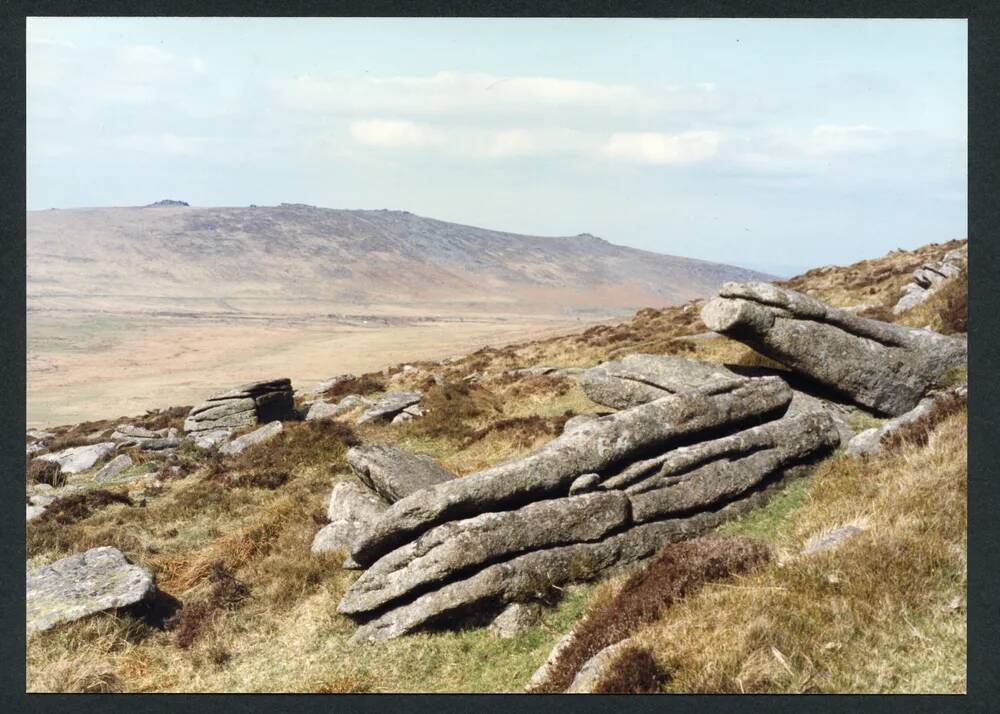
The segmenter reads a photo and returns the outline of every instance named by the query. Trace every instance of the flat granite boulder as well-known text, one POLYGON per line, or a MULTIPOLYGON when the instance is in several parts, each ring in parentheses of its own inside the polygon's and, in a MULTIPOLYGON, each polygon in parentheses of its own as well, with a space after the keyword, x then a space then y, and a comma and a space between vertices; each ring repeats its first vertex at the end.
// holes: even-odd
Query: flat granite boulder
POLYGON ((422 393, 418 391, 412 392, 388 392, 379 397, 371 407, 361 414, 356 423, 360 425, 375 420, 390 419, 409 407, 419 403, 422 397, 422 393))
POLYGON ((536 502, 516 510, 482 514, 473 518, 446 523, 430 530, 414 541, 386 555, 370 567, 345 593, 338 607, 339 613, 354 614, 376 610, 393 601, 438 582, 446 582, 453 576, 471 568, 529 551, 571 542, 595 541, 626 524, 630 518, 628 498, 622 492, 604 492, 536 502))
POLYGON ((95 482, 102 483, 113 480, 117 475, 131 467, 133 464, 131 457, 127 454, 121 454, 109 462, 97 472, 94 478, 95 482))
POLYGON ((104 442, 95 444, 68 448, 57 452, 42 455, 37 457, 38 460, 51 461, 59 464, 63 473, 71 474, 81 473, 93 467, 101 458, 115 450, 116 444, 112 442, 104 442))
POLYGON ((232 455, 241 453, 251 447, 265 442, 275 437, 283 431, 283 424, 279 421, 273 421, 249 433, 245 434, 222 445, 219 450, 222 454, 232 455))
POLYGON ((129 563, 118 549, 110 547, 99 547, 60 560, 26 573, 27 629, 28 634, 49 629, 59 624, 72 621, 102 611, 136 604, 156 592, 153 576, 147 569, 129 563))
POLYGON ((617 409, 624 409, 672 394, 701 387, 714 381, 730 380, 739 376, 725 366, 673 356, 630 354, 620 360, 607 362, 585 371, 580 375, 579 384, 586 395, 594 402, 617 409))
POLYGON ((702 321, 712 330, 744 343, 755 350, 860 405, 880 413, 896 416, 913 408, 930 391, 945 372, 965 365, 968 346, 965 340, 936 333, 860 317, 847 310, 838 309, 795 291, 766 283, 727 283, 701 311, 702 321))
POLYGON ((347 452, 347 461, 360 481, 392 504, 420 490, 458 478, 457 476, 440 465, 430 456, 415 454, 394 446, 373 444, 354 447, 347 452))
POLYGON ((847 442, 847 454, 856 457, 878 454, 882 449, 882 442, 883 438, 914 422, 932 412, 935 406, 939 400, 949 395, 967 395, 967 384, 951 390, 932 394, 922 400, 911 410, 893 419, 887 421, 879 427, 871 428, 861 432, 847 442))
POLYGON ((630 463, 649 451, 662 453, 686 440, 690 441, 726 429, 734 431, 778 414, 787 408, 792 396, 791 389, 777 377, 740 378, 663 398, 587 422, 568 433, 560 435, 531 454, 470 475, 415 492, 392 505, 352 554, 357 563, 367 564, 439 523, 498 510, 507 510, 534 501, 568 495, 571 484, 582 474, 603 473, 630 463))

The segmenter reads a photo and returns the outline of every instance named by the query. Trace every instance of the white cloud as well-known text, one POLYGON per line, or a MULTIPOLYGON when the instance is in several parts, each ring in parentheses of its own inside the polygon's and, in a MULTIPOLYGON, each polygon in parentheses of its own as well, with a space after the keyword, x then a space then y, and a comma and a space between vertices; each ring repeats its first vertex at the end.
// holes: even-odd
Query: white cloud
POLYGON ((722 133, 711 131, 691 131, 673 135, 653 132, 625 133, 614 133, 603 146, 603 153, 610 158, 650 164, 675 164, 702 161, 714 157, 723 139, 722 133))
POLYGON ((810 137, 804 141, 804 148, 809 154, 872 153, 886 148, 891 138, 888 132, 869 125, 836 125, 824 124, 814 128, 810 137))
POLYGON ((370 119, 353 122, 350 126, 350 133, 359 142, 372 146, 386 148, 400 148, 413 149, 430 147, 439 144, 444 138, 441 133, 427 126, 404 120, 392 120, 370 119))
POLYGON ((493 117, 512 113, 521 115, 564 109, 632 116, 638 113, 707 111, 718 107, 720 99, 714 85, 703 83, 695 87, 670 87, 654 91, 627 85, 540 76, 504 76, 485 73, 444 71, 426 76, 378 76, 345 73, 322 77, 306 74, 272 82, 270 86, 277 100, 286 106, 309 112, 414 116, 486 114, 493 117))

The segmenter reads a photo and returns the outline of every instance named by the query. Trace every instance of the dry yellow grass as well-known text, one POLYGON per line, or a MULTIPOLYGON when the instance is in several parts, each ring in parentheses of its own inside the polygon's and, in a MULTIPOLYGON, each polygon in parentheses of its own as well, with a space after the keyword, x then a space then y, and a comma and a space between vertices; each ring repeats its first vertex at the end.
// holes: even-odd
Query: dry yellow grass
POLYGON ((768 566, 731 584, 712 586, 676 607, 638 637, 672 678, 667 690, 678 692, 960 692, 965 690, 966 623, 966 416, 963 411, 937 427, 926 447, 909 446, 895 455, 860 462, 841 455, 823 464, 811 480, 801 505, 782 523, 775 542, 785 553, 785 562, 768 566), (836 549, 810 557, 794 557, 806 542, 839 525, 862 523, 869 529, 836 549))

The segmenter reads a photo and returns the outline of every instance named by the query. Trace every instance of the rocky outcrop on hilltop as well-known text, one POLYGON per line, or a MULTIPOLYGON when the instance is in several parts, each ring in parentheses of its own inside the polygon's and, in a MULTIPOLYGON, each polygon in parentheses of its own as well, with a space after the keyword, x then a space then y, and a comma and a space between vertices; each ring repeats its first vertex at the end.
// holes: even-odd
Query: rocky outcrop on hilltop
POLYGON ((893 417, 912 409, 947 371, 965 365, 967 349, 965 340, 923 330, 867 319, 789 289, 763 283, 727 283, 702 310, 701 319, 712 330, 744 343, 760 353, 864 407, 893 417))

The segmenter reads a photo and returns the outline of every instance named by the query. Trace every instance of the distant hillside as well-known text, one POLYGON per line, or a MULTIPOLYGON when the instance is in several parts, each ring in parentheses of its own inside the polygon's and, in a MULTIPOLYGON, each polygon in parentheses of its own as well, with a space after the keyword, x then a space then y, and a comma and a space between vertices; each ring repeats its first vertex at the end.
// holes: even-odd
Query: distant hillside
POLYGON ((619 313, 626 309, 674 304, 709 294, 725 281, 769 278, 761 273, 711 262, 658 254, 615 245, 589 234, 567 237, 527 236, 472 227, 421 217, 404 211, 327 209, 298 204, 239 208, 192 208, 170 201, 145 207, 76 209, 29 212, 27 216, 28 286, 29 305, 60 299, 64 305, 88 304, 100 299, 106 304, 141 298, 242 300, 307 301, 333 306, 408 304, 460 311, 511 311, 556 313, 619 313))

